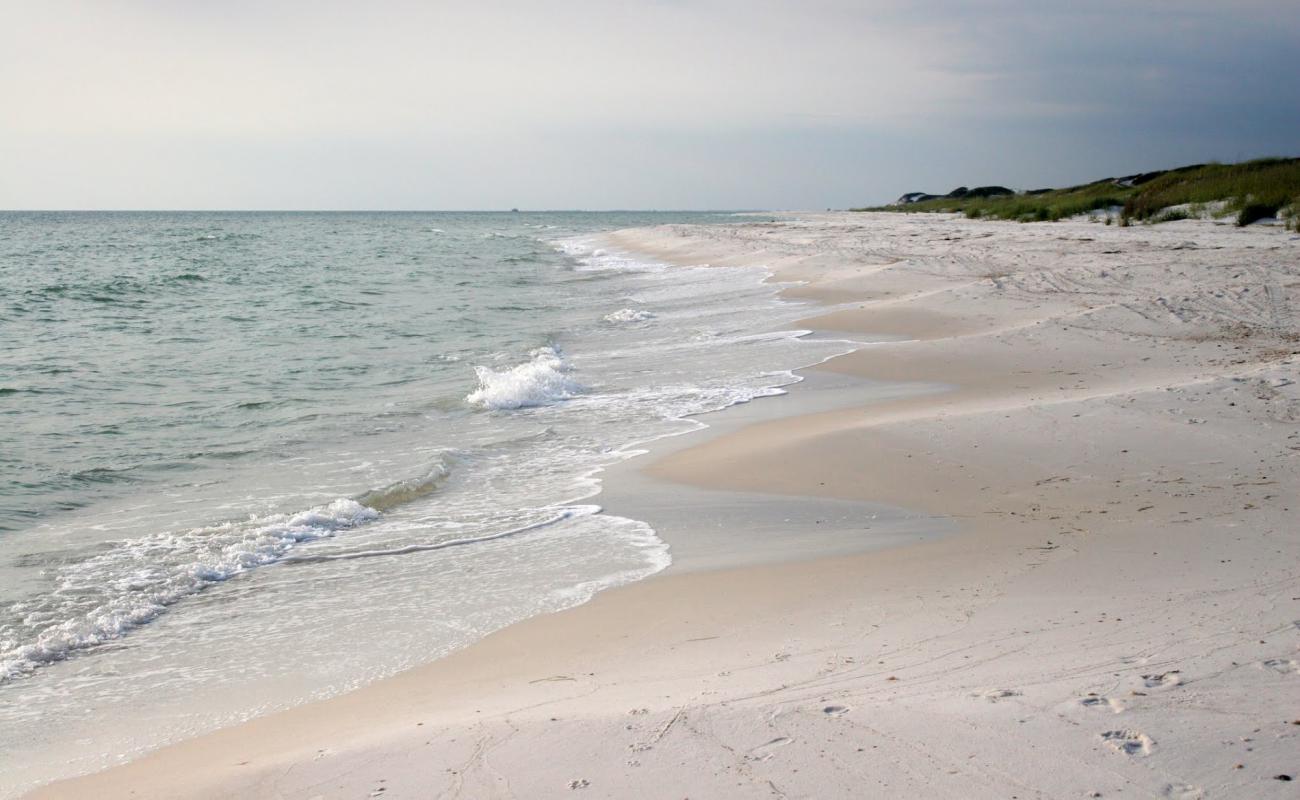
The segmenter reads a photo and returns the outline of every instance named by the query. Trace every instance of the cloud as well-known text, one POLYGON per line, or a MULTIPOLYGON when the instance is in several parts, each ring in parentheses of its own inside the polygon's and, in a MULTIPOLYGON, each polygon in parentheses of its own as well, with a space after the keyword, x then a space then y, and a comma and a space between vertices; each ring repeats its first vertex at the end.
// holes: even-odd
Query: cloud
POLYGON ((841 205, 891 197, 921 181, 970 182, 961 174, 989 170, 1008 182, 1028 169, 1083 178, 1152 155, 1149 141, 1165 141, 1165 156, 1200 160, 1236 148, 1251 155, 1284 145, 1300 119, 1300 89, 1285 77, 1300 43, 1300 31, 1282 2, 1221 7, 1199 2, 1070 6, 1021 2, 911 4, 899 2, 645 2, 313 3, 81 2, 55 0, 12 8, 0 39, 0 102, 7 111, 0 148, 22 155, 0 180, 0 206, 214 207, 755 206, 841 205))

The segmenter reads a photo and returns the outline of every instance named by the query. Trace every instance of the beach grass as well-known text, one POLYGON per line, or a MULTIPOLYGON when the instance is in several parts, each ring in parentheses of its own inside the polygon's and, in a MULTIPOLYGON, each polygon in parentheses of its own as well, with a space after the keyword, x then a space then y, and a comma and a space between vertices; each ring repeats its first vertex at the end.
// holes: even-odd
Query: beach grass
POLYGON ((960 213, 973 220, 982 218, 1030 222, 1052 221, 1106 210, 1105 220, 1116 216, 1121 225, 1143 222, 1153 224, 1191 218, 1236 215, 1237 224, 1243 226, 1264 218, 1279 217, 1289 220, 1288 225, 1300 225, 1300 158, 1265 158, 1234 164, 1200 164, 1119 179, 1110 178, 1068 188, 1037 190, 995 197, 938 197, 913 203, 854 209, 860 211, 935 212, 960 213))

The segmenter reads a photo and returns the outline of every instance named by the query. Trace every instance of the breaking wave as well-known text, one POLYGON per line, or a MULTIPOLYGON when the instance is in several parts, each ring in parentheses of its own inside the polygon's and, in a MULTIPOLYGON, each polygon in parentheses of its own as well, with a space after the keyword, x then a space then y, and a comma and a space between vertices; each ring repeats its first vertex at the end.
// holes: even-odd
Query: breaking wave
POLYGON ((62 660, 79 651, 116 639, 158 617, 171 605, 210 586, 257 567, 280 561, 295 545, 327 537, 378 518, 381 513, 352 499, 342 499, 295 514, 278 514, 119 541, 97 555, 62 568, 51 592, 17 605, 0 628, 0 683, 29 673, 40 666, 62 660))
POLYGON ((482 366, 475 366, 479 387, 467 396, 466 400, 470 405, 491 410, 505 410, 548 405, 577 396, 584 388, 570 376, 572 368, 557 349, 550 347, 542 347, 531 351, 529 361, 501 371, 482 366))
POLYGON ((646 311, 629 308, 625 308, 618 311, 608 314, 603 317, 603 321, 614 324, 643 322, 654 318, 654 314, 646 311))

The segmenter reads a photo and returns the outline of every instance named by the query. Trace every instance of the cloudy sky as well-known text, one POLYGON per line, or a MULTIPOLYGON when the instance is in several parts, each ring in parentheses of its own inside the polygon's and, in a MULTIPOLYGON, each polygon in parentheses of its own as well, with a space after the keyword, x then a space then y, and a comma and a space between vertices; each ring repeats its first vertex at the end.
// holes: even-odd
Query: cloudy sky
POLYGON ((992 183, 1034 188, 1213 159, 1230 161, 1270 154, 1300 155, 1300 15, 1293 0, 890 2, 831 0, 514 0, 366 2, 0 0, 0 208, 274 208, 319 209, 634 208, 825 208, 886 201, 906 191, 992 183))

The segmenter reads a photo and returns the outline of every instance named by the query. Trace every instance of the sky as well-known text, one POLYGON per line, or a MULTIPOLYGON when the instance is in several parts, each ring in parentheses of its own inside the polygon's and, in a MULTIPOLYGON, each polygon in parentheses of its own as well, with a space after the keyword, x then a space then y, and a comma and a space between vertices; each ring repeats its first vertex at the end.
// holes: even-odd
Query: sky
POLYGON ((1212 160, 1233 161, 1268 155, 1300 155, 1300 17, 1295 0, 881 2, 743 0, 478 0, 474 2, 341 2, 78 0, 0 1, 0 208, 151 209, 822 209, 881 203, 907 192, 997 183, 1023 190, 1212 160))

